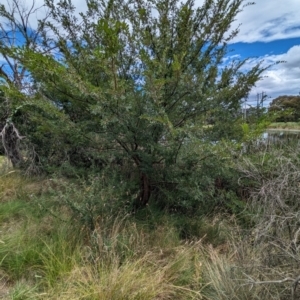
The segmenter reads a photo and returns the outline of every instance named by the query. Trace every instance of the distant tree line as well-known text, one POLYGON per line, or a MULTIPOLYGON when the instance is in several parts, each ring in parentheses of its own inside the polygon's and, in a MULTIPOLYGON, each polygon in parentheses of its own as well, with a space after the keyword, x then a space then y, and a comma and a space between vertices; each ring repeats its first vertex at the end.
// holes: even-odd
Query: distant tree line
POLYGON ((283 95, 285 96, 280 96, 273 100, 270 104, 269 111, 273 113, 274 113, 276 123, 277 122, 299 122, 300 120, 300 96, 291 96, 283 95))

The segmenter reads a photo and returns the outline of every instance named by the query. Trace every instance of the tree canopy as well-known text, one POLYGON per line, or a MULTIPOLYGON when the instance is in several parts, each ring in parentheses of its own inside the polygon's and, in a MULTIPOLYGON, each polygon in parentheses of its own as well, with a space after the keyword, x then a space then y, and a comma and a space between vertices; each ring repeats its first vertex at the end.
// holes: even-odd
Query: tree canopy
POLYGON ((270 104, 269 111, 280 115, 276 117, 276 122, 285 122, 289 121, 294 122, 298 122, 300 119, 300 96, 290 96, 284 95, 286 96, 280 96, 273 100, 270 104))
MULTIPOLYGON (((20 86, 11 84, 2 71, 0 76, 9 86, 2 85, 5 101, 9 101, 9 119, 27 139, 26 143, 33 159, 32 163, 39 163, 42 168, 61 165, 66 162, 74 166, 86 168, 93 166, 102 170, 109 168, 108 176, 115 172, 118 187, 124 196, 131 195, 134 206, 145 206, 150 201, 164 198, 173 203, 189 201, 196 203, 203 200, 201 189, 206 183, 198 177, 203 173, 202 163, 212 164, 215 155, 210 152, 212 141, 239 139, 241 132, 239 113, 242 100, 260 78, 264 69, 259 64, 245 71, 243 67, 247 61, 235 59, 226 64, 224 59, 228 54, 227 44, 238 34, 238 29, 230 28, 238 13, 248 4, 241 0, 207 0, 198 8, 192 0, 182 2, 175 0, 87 0, 87 11, 76 15, 72 2, 68 0, 44 0, 49 13, 40 23, 38 38, 32 43, 5 47, 2 42, 0 51, 15 61, 23 68, 31 88, 30 93, 24 92, 20 86)), ((3 5, 2 16, 9 18, 3 5)), ((13 24, 17 20, 9 14, 13 24)), ((21 34, 33 31, 29 28, 21 34)))

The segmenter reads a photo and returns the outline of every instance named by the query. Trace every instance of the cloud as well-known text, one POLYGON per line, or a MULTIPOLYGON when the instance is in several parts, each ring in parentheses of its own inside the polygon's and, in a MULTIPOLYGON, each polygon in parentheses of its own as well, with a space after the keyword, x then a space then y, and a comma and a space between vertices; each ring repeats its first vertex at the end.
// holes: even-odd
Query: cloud
MULTIPOLYGON (((244 7, 243 11, 239 13, 235 21, 232 25, 232 29, 236 28, 240 25, 240 31, 237 37, 234 38, 233 43, 240 42, 245 42, 250 43, 259 41, 266 42, 282 39, 300 37, 299 0, 258 0, 255 5, 251 5, 244 7)), ((204 0, 196 0, 195 3, 199 6, 203 4, 204 0)), ((247 0, 243 3, 246 4, 247 0)))
MULTIPOLYGON (((31 14, 29 20, 29 26, 34 29, 36 29, 38 24, 38 19, 42 19, 46 16, 48 12, 48 8, 45 5, 45 0, 8 0, 4 0, 3 3, 6 9, 10 12, 14 9, 15 9, 15 16, 20 22, 21 20, 16 9, 15 8, 15 3, 18 3, 19 6, 21 11, 25 15, 31 8, 31 14)), ((87 10, 86 0, 72 0, 72 2, 75 7, 75 12, 78 16, 80 12, 83 12, 87 10)), ((0 22, 1 22, 5 25, 6 21, 7 22, 4 18, 0 17, 0 22)), ((56 3, 59 1, 57 0, 54 2, 56 3)))
POLYGON ((300 37, 299 0, 287 0, 283 1, 265 0, 258 0, 255 5, 247 6, 238 16, 236 21, 234 22, 233 27, 235 27, 241 24, 239 35, 235 38, 233 42, 247 42, 249 43, 258 41, 267 42, 282 39, 300 37))
POLYGON ((248 68, 252 66, 258 62, 263 60, 263 65, 265 66, 274 64, 273 66, 264 72, 262 80, 258 82, 256 86, 252 91, 249 98, 250 101, 255 101, 256 94, 264 91, 269 96, 275 98, 281 95, 294 95, 299 94, 300 90, 300 45, 297 45, 290 48, 286 53, 278 55, 268 55, 258 58, 250 60, 244 68, 248 68), (279 61, 286 61, 283 63, 275 64, 279 61))

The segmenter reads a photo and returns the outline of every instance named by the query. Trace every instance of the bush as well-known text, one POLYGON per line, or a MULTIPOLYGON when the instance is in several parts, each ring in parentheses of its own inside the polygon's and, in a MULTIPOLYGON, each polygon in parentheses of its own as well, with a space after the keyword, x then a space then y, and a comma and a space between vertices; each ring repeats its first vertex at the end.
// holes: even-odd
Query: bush
POLYGON ((130 187, 121 181, 115 179, 114 174, 105 171, 90 175, 86 178, 83 177, 66 181, 58 177, 52 179, 52 183, 53 187, 49 189, 48 193, 43 196, 36 199, 36 201, 46 209, 51 209, 48 204, 51 203, 51 207, 58 207, 62 210, 67 209, 71 214, 73 221, 87 229, 93 231, 96 227, 98 222, 104 217, 109 216, 112 218, 128 212, 131 202, 130 187), (128 200, 124 195, 128 194, 128 200))

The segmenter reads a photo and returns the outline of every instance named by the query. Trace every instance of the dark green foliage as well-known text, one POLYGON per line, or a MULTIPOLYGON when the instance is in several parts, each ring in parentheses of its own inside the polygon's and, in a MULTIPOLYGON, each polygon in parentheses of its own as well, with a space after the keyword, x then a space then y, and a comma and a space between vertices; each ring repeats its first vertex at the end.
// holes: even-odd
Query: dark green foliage
POLYGON ((65 208, 70 211, 73 220, 78 224, 94 232, 99 220, 105 216, 111 216, 112 219, 120 214, 122 215, 126 214, 132 210, 131 206, 132 200, 134 197, 131 187, 115 173, 108 170, 103 170, 102 172, 91 174, 86 178, 78 178, 72 182, 61 183, 59 179, 53 179, 53 181, 55 188, 50 190, 50 194, 46 194, 45 201, 43 199, 37 199, 37 202, 41 204, 46 211, 52 209, 51 206, 55 206, 60 209, 64 209, 65 208), (49 196, 52 199, 49 203, 49 196))
POLYGON ((35 47, 15 47, 8 53, 29 72, 32 83, 32 94, 28 96, 14 88, 6 91, 8 98, 16 99, 17 94, 21 101, 12 115, 27 139, 31 164, 37 163, 48 172, 64 164, 86 171, 111 168, 121 181, 129 187, 113 197, 118 199, 130 194, 130 205, 133 211, 145 206, 152 201, 162 208, 188 213, 197 210, 206 213, 221 201, 215 182, 222 174, 226 164, 215 143, 225 139, 240 141, 243 137, 239 113, 241 101, 260 78, 263 71, 259 64, 245 72, 241 71, 246 61, 233 61, 227 66, 222 65, 227 52, 227 44, 239 31, 230 29, 232 22, 243 7, 244 0, 207 0, 201 7, 196 7, 193 0, 181 3, 177 0, 129 1, 98 1, 88 2, 88 11, 80 14, 80 21, 74 14, 74 8, 71 2, 46 0, 52 20, 42 27, 53 31, 54 39, 41 32, 41 38, 46 49, 56 46, 56 53, 41 51, 35 47), (57 24, 64 30, 59 32, 57 24))
POLYGON ((278 122, 298 122, 300 119, 300 96, 279 96, 270 103, 270 106, 269 111, 275 114, 275 121, 278 122))

